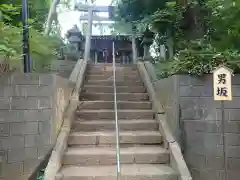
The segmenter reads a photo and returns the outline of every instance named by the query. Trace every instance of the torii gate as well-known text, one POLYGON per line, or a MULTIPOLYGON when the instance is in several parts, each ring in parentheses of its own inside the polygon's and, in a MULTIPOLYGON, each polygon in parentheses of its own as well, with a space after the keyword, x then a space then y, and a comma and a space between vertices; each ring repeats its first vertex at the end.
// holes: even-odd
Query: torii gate
MULTIPOLYGON (((89 60, 91 44, 92 29, 93 21, 110 21, 110 19, 106 17, 101 17, 93 15, 93 12, 108 12, 115 7, 111 6, 104 6, 88 5, 79 3, 75 5, 75 10, 81 11, 84 12, 88 12, 88 15, 86 15, 80 16, 80 19, 83 20, 87 20, 88 22, 88 30, 87 30, 84 54, 84 60, 89 60)), ((137 54, 136 41, 134 34, 132 34, 132 44, 133 58, 133 62, 135 62, 137 58, 137 54)))

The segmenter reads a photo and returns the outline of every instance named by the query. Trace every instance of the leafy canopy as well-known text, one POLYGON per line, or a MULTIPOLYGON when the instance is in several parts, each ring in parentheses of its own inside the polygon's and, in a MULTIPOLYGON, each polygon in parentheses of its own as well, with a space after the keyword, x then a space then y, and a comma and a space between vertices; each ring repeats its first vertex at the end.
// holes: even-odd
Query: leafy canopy
POLYGON ((212 69, 220 64, 226 65, 235 70, 235 72, 240 72, 240 23, 236 20, 240 15, 240 0, 232 0, 228 1, 224 0, 193 0, 187 4, 185 0, 180 0, 176 2, 172 1, 156 1, 150 0, 144 3, 142 0, 121 0, 118 6, 116 20, 137 24, 137 26, 149 26, 155 34, 154 47, 159 56, 160 45, 167 43, 169 38, 173 39, 174 58, 165 60, 164 61, 159 57, 155 58, 159 63, 158 68, 160 75, 165 77, 173 74, 184 73, 196 75, 200 75, 211 72, 212 69))
MULTIPOLYGON (((44 67, 49 64, 58 57, 58 52, 56 51, 62 43, 61 39, 55 36, 44 36, 42 33, 48 12, 49 6, 49 1, 45 0, 39 1, 29 0, 30 10, 30 17, 29 22, 30 26, 29 33, 30 56, 32 63, 32 71, 42 71, 44 67)), ((0 10, 2 17, 0 24, 0 62, 4 60, 6 62, 14 69, 22 69, 22 39, 21 16, 21 0, 14 1, 12 0, 2 0, 0 4, 0 10)))
POLYGON ((165 7, 165 2, 166 4, 167 0, 144 0, 122 0, 118 3, 117 8, 117 14, 116 18, 124 20, 125 22, 129 22, 138 21, 142 19, 146 16, 150 15, 159 9, 161 9, 165 7))
MULTIPOLYGON (((51 2, 51 0, 43 0, 39 1, 33 0, 28 0, 30 21, 31 22, 31 26, 36 29, 42 31, 44 27, 45 22, 47 17, 51 2)), ((5 17, 4 22, 8 24, 10 24, 14 26, 21 26, 21 16, 22 0, 1 0, 0 5, 0 11, 2 11, 5 17)))

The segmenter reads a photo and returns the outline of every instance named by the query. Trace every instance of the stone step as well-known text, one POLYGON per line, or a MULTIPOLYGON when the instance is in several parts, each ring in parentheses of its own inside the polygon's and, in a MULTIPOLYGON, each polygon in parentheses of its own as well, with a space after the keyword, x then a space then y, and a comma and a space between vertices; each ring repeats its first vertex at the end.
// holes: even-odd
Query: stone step
MULTIPOLYGON (((112 121, 106 120, 94 120, 78 121, 78 120, 73 122, 72 129, 75 131, 98 131, 115 130, 115 122, 113 119, 112 121)), ((147 130, 151 131, 158 130, 158 124, 156 120, 142 120, 138 119, 140 120, 118 120, 119 124, 119 127, 121 131, 127 131, 131 130, 132 131, 147 130)))
MULTIPOLYGON (((115 148, 116 150, 116 144, 96 144, 98 145, 92 144, 94 145, 88 144, 76 144, 70 145, 69 143, 68 147, 71 148, 109 148, 107 147, 111 148, 115 148)), ((146 144, 148 145, 142 144, 120 144, 120 147, 123 148, 134 147, 149 146, 149 147, 153 146, 153 147, 157 146, 162 147, 162 144, 146 144)))
MULTIPOLYGON (((80 110, 75 112, 78 118, 83 119, 89 120, 94 119, 115 119, 115 111, 113 110, 80 110)), ((130 110, 118 110, 118 119, 153 119, 155 114, 153 110, 136 110, 132 109, 130 110)))
MULTIPOLYGON (((91 165, 112 165, 116 164, 116 148, 112 147, 85 148, 79 147, 77 148, 68 148, 63 157, 63 164, 66 165, 78 165, 82 166, 91 165)), ((169 155, 168 151, 160 146, 151 147, 145 146, 140 146, 138 147, 131 147, 121 148, 120 151, 120 156, 121 160, 120 160, 122 164, 164 164, 169 163, 169 155)))
MULTIPOLYGON (((178 175, 172 168, 167 165, 155 164, 124 164, 122 165, 121 166, 121 175, 120 180, 178 180, 178 175)), ((116 179, 117 172, 116 165, 112 165, 110 166, 63 166, 59 173, 58 172, 56 180, 116 180, 117 178, 116 179)))
MULTIPOLYGON (((88 80, 90 81, 86 81, 85 84, 86 85, 94 85, 98 86, 96 85, 103 86, 113 86, 113 80, 88 80)), ((143 82, 141 80, 137 81, 133 81, 129 80, 130 81, 116 81, 116 86, 135 86, 137 85, 144 86, 143 82)))
MULTIPOLYGON (((91 92, 108 93, 112 93, 114 92, 113 85, 108 86, 104 86, 88 85, 84 85, 83 90, 83 92, 91 92)), ((119 93, 144 93, 146 92, 146 88, 143 86, 118 86, 116 90, 118 94, 119 93)))
MULTIPOLYGON (((91 74, 113 74, 113 72, 112 68, 109 67, 109 68, 104 69, 106 70, 102 69, 93 69, 95 70, 91 69, 87 69, 86 73, 88 74, 86 75, 91 74)), ((138 70, 136 70, 128 68, 127 69, 125 68, 123 69, 116 69, 115 73, 118 74, 130 74, 128 75, 132 74, 130 75, 135 74, 139 74, 138 70)))
MULTIPOLYGON (((78 106, 78 110, 83 109, 91 109, 95 110, 104 109, 114 109, 114 101, 81 101, 78 106)), ((120 109, 151 109, 152 107, 152 103, 148 101, 118 101, 117 104, 117 108, 120 109)))
MULTIPOLYGON (((111 65, 99 65, 95 66, 88 66, 87 68, 87 72, 92 71, 96 71, 94 72, 99 71, 108 72, 108 71, 112 72, 113 70, 113 66, 111 65)), ((134 71, 138 71, 138 70, 137 66, 115 66, 115 70, 117 71, 124 72, 122 71, 127 71, 131 72, 134 71)))
MULTIPOLYGON (((95 132, 89 131, 91 132, 73 132, 69 135, 68 144, 71 145, 90 145, 107 144, 105 145, 111 144, 115 144, 116 140, 115 134, 116 135, 115 131, 101 131, 95 132)), ((161 144, 162 142, 162 137, 159 131, 122 131, 121 133, 120 131, 120 136, 119 140, 121 144, 161 144)))
MULTIPOLYGON (((116 75, 116 81, 124 81, 129 80, 134 81, 132 80, 137 81, 141 79, 142 78, 138 75, 126 75, 122 74, 124 75, 116 75)), ((88 80, 111 80, 113 79, 113 75, 87 75, 85 79, 88 80)))
MULTIPOLYGON (((89 64, 88 67, 98 67, 107 66, 112 67, 113 65, 113 63, 100 63, 96 64, 89 64)), ((137 68, 137 65, 135 64, 127 64, 117 63, 116 61, 115 66, 118 67, 132 67, 137 68)))
MULTIPOLYGON (((80 99, 82 101, 91 101, 95 100, 100 101, 98 100, 107 101, 114 101, 114 94, 112 93, 101 93, 85 92, 81 93, 79 100, 80 99)), ((145 101, 149 100, 149 96, 148 93, 117 93, 117 100, 120 101, 145 101)))
MULTIPOLYGON (((86 71, 86 75, 88 76, 92 75, 107 76, 113 76, 113 71, 86 71)), ((138 71, 116 71, 116 77, 124 75, 125 76, 140 76, 140 75, 138 71)))

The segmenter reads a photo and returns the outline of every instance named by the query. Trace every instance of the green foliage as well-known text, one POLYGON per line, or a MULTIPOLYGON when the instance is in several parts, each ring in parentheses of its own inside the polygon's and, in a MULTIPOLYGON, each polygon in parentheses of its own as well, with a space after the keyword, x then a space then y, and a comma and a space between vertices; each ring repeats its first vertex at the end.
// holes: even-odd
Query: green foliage
POLYGON ((163 9, 159 9, 150 15, 144 17, 140 22, 141 23, 147 24, 151 26, 153 30, 157 33, 161 33, 163 36, 168 30, 172 30, 173 29, 178 18, 182 18, 181 12, 181 8, 174 3, 166 3, 166 4, 163 9))
POLYGON ((208 0, 206 4, 205 3, 205 8, 210 10, 211 14, 207 16, 206 15, 206 20, 208 28, 208 35, 212 44, 217 48, 222 50, 227 49, 235 49, 240 50, 240 22, 235 19, 238 19, 240 15, 240 0, 232 1, 225 2, 224 0, 208 0))
POLYGON ((18 38, 20 38, 20 33, 18 28, 5 25, 5 24, 0 22, 0 57, 4 58, 2 60, 8 61, 13 67, 17 65, 17 63, 21 56, 20 55, 20 45, 19 40, 22 41, 18 38), (10 61, 12 62, 9 62, 10 61))
MULTIPOLYGON (((28 0, 29 9, 29 13, 30 23, 32 27, 40 31, 42 31, 44 27, 45 22, 50 6, 50 4, 51 0, 40 0, 42 1, 36 0, 28 0)), ((10 24, 14 26, 21 26, 21 16, 22 0, 1 0, 0 5, 0 11, 2 11, 4 15, 4 19, 3 19, 5 23, 10 24)))
POLYGON ((115 10, 114 19, 116 22, 114 28, 115 26, 115 32, 124 33, 130 34, 133 30, 132 27, 136 27, 135 32, 139 35, 143 33, 150 24, 151 26, 151 15, 152 15, 157 11, 166 7, 166 2, 170 1, 168 0, 157 0, 159 1, 153 0, 122 0, 118 1, 117 7, 115 10))
MULTIPOLYGON (((60 42, 58 38, 52 37, 46 37, 34 29, 30 29, 30 36, 29 40, 30 46, 30 54, 33 65, 33 70, 35 71, 39 71, 46 65, 47 65, 57 58, 58 53, 57 55, 56 49, 60 46, 61 40, 60 42)), ((22 60, 22 48, 21 44, 22 38, 21 30, 19 27, 15 27, 10 25, 5 25, 4 23, 0 23, 0 56, 4 58, 5 61, 9 62, 12 68, 21 68, 22 60)))
POLYGON ((233 3, 227 3, 223 0, 208 0, 202 6, 205 10, 207 12, 205 16, 205 36, 201 39, 194 41, 190 41, 184 40, 184 36, 177 36, 180 40, 176 43, 177 50, 175 55, 173 59, 160 62, 158 68, 160 72, 158 73, 162 77, 167 77, 167 76, 180 73, 196 75, 201 75, 206 73, 210 73, 215 67, 221 64, 225 65, 233 70, 238 73, 240 72, 240 23, 236 20, 240 13, 240 1, 238 0, 233 3))
POLYGON ((37 176, 37 180, 43 180, 44 173, 45 169, 43 169, 39 171, 37 176))
POLYGON ((31 29, 30 34, 30 52, 33 65, 33 70, 36 71, 40 71, 46 66, 50 64, 55 60, 57 60, 58 56, 59 56, 59 52, 57 51, 60 46, 62 46, 62 42, 58 37, 50 36, 44 36, 37 31, 33 29, 31 29))
POLYGON ((112 27, 110 27, 112 31, 111 33, 114 35, 119 34, 131 34, 132 32, 132 25, 131 23, 127 23, 122 21, 119 21, 115 22, 113 25, 112 23, 112 27))
POLYGON ((21 8, 20 6, 16 6, 15 4, 15 6, 12 4, 0 4, 0 10, 2 17, 2 21, 7 22, 5 23, 10 23, 13 19, 14 16, 19 16, 20 14, 20 8, 21 8))
MULTIPOLYGON (((42 17, 46 17, 47 13, 47 0, 45 1, 41 1, 41 3, 34 1, 29 1, 30 7, 37 11, 31 15, 34 19, 29 20, 31 24, 29 31, 30 58, 32 63, 32 71, 40 72, 44 70, 44 67, 52 63, 52 61, 58 59, 58 53, 57 49, 62 45, 62 39, 59 38, 59 34, 48 36, 44 36, 41 32, 43 29, 43 25, 46 20, 42 17), (46 9, 45 13, 42 10, 40 14, 41 9, 46 9), (42 20, 37 16, 40 15, 42 19, 42 20), (42 12, 45 16, 41 16, 42 12)), ((15 69, 22 70, 22 28, 19 20, 20 16, 21 6, 21 0, 15 1, 14 0, 15 4, 13 6, 13 1, 9 0, 4 4, 4 0, 0 4, 0 9, 2 16, 2 20, 0 23, 0 61, 4 60, 6 63, 10 64, 10 69, 15 69)))
POLYGON ((178 6, 175 2, 167 2, 165 6, 165 8, 157 10, 157 11, 141 20, 139 23, 143 24, 150 26, 151 30, 156 33, 155 34, 155 38, 154 40, 157 45, 158 45, 154 51, 159 52, 161 43, 162 44, 166 44, 167 40, 170 38, 174 38, 175 46, 176 49, 178 49, 178 43, 182 41, 184 38, 184 34, 180 23, 183 19, 183 13, 186 9, 183 7, 178 6))
POLYGON ((77 50, 78 48, 76 44, 69 44, 71 43, 67 44, 65 48, 64 49, 64 53, 67 59, 69 60, 76 61, 80 59, 78 58, 83 58, 81 53, 77 50))
POLYGON ((153 0, 122 0, 118 2, 117 9, 116 18, 123 20, 126 22, 131 22, 140 20, 147 16, 164 7, 167 0, 157 0, 159 1, 153 0))
POLYGON ((158 72, 158 76, 162 78, 177 74, 203 75, 204 74, 211 73, 214 68, 220 65, 224 65, 232 69, 236 72, 240 72, 240 53, 237 51, 228 49, 224 51, 219 51, 215 49, 212 45, 202 40, 197 40, 195 41, 186 41, 185 44, 186 48, 180 51, 176 54, 172 60, 168 60, 160 61, 157 66, 158 72))
POLYGON ((215 67, 221 64, 225 65, 231 68, 236 72, 240 72, 240 23, 236 20, 240 15, 240 0, 227 1, 225 0, 193 0, 188 4, 182 7, 182 3, 164 0, 165 1, 154 1, 150 0, 145 2, 146 4, 141 0, 121 0, 118 6, 117 16, 119 21, 127 22, 135 24, 138 27, 150 27, 155 34, 154 46, 156 54, 159 55, 160 45, 168 43, 168 39, 173 39, 175 55, 172 59, 163 60, 159 57, 155 58, 158 62, 156 66, 161 77, 166 77, 175 74, 181 73, 195 75, 200 75, 211 72, 215 67), (195 34, 199 29, 201 33, 195 34))

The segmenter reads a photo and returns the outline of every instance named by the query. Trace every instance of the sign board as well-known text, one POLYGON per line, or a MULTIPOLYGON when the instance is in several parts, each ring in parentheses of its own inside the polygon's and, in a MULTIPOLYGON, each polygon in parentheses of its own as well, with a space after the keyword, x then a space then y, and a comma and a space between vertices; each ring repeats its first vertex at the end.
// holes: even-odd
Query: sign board
POLYGON ((213 72, 213 80, 214 96, 214 100, 219 101, 231 101, 232 99, 232 84, 231 80, 232 74, 233 71, 230 69, 224 66, 220 66, 215 70, 213 72))

